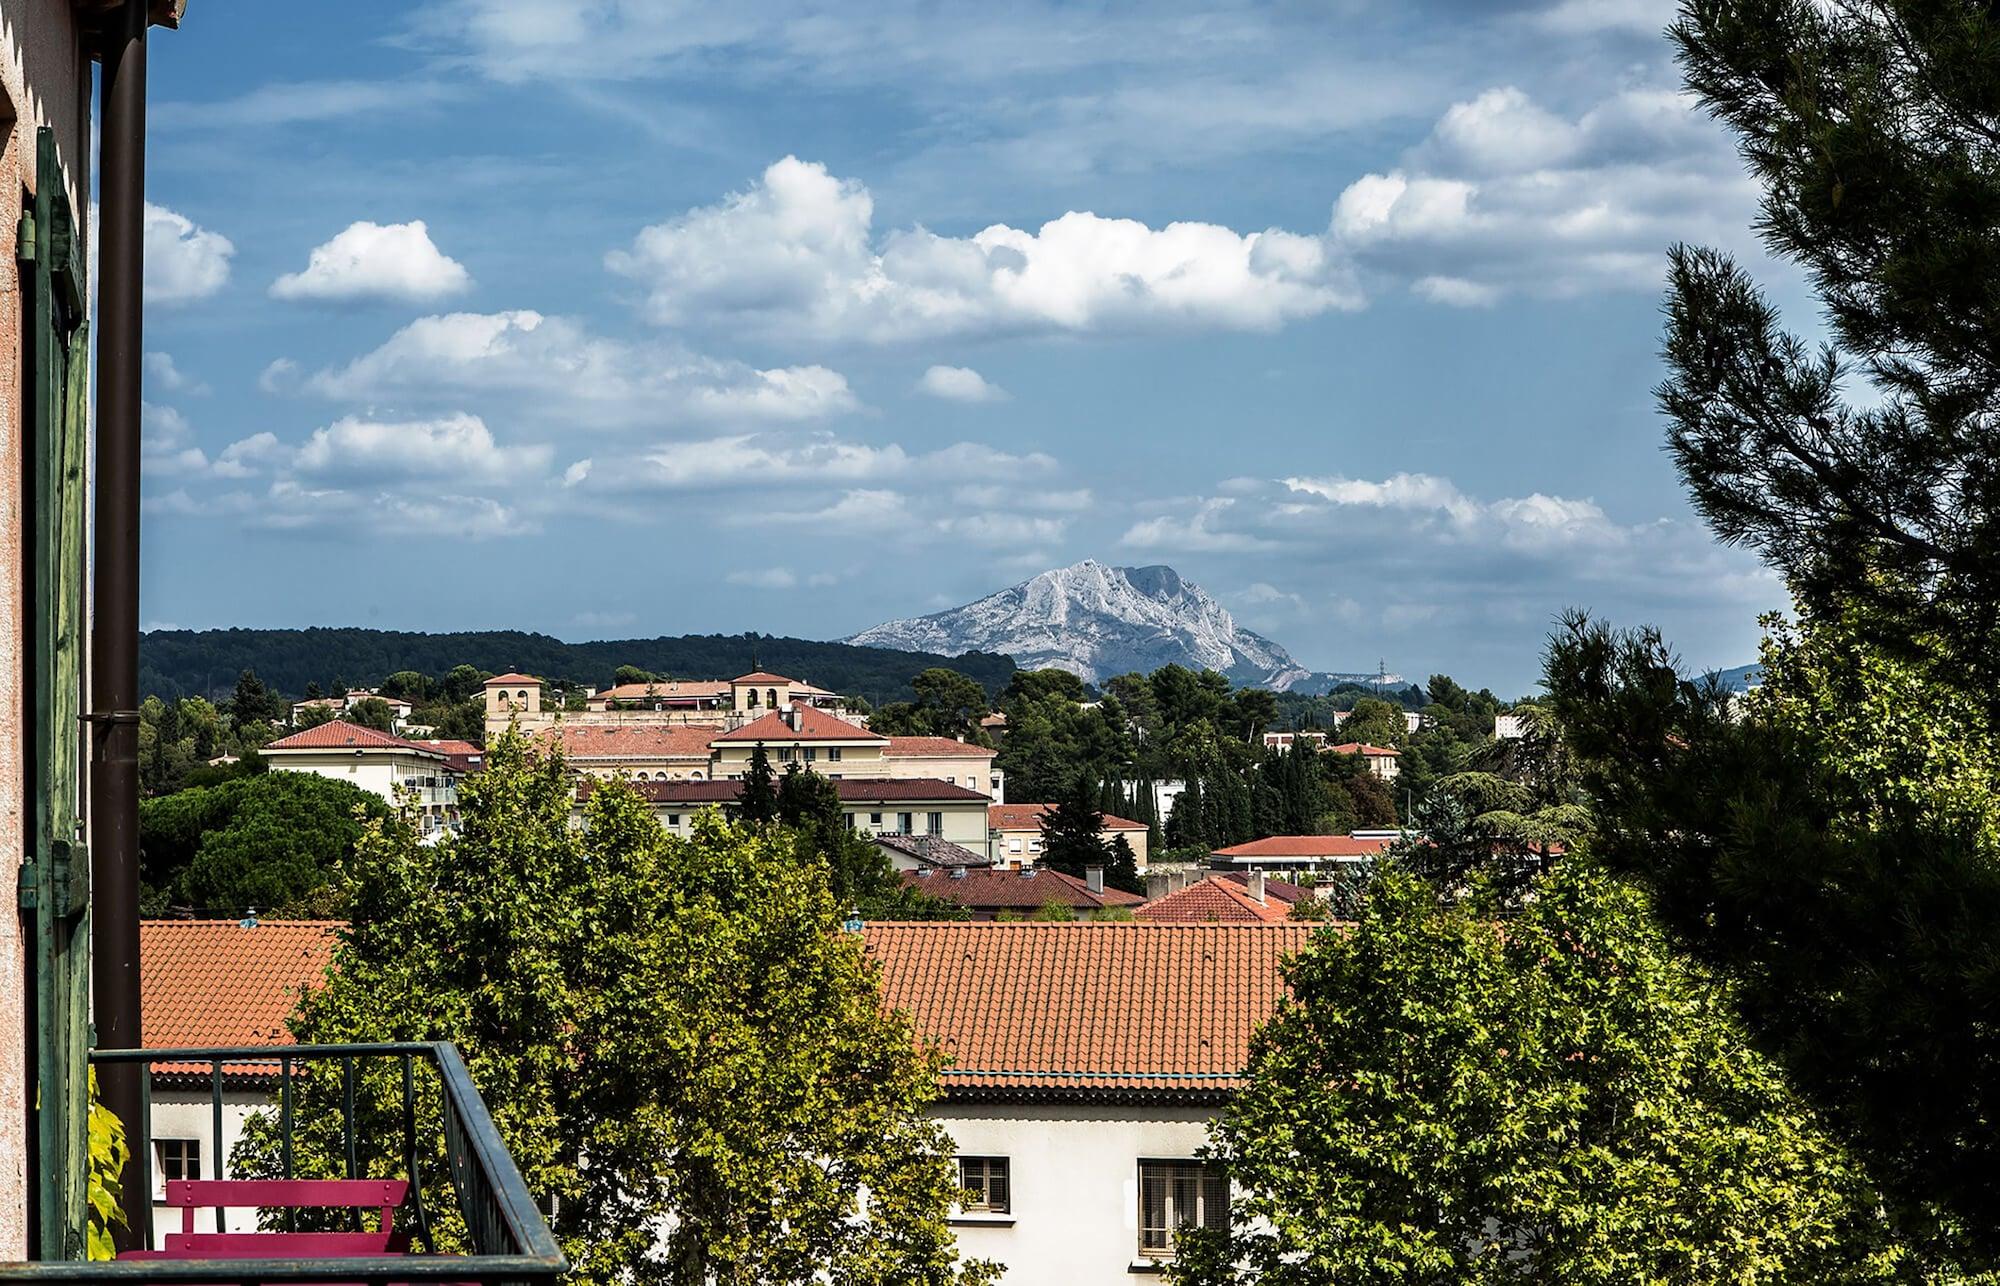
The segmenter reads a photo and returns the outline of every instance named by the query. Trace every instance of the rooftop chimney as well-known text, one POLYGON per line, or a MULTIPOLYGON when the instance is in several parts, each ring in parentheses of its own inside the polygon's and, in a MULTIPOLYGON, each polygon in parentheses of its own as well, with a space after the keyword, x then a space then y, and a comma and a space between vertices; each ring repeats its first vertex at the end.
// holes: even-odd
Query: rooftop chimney
POLYGON ((1090 893, 1100 895, 1105 892, 1104 868, 1100 866, 1086 866, 1085 871, 1085 880, 1087 889, 1090 893))
POLYGON ((1146 882, 1146 895, 1149 900, 1160 898, 1173 891, 1172 875, 1164 869, 1147 873, 1146 882))
POLYGON ((1261 870, 1252 870, 1247 877, 1247 890, 1251 898, 1262 905, 1266 900, 1266 880, 1265 873, 1261 870))

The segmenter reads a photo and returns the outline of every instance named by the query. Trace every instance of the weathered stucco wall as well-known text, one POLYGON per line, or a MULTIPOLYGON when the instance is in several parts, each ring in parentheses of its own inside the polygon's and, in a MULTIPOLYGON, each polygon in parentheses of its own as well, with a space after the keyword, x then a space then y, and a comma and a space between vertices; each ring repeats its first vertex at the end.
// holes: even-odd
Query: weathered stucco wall
POLYGON ((22 292, 12 247, 23 193, 35 190, 36 127, 46 124, 54 128, 68 180, 71 206, 81 213, 89 188, 89 114, 91 71, 68 0, 0 0, 0 128, 6 132, 0 155, 0 232, 10 252, 0 255, 0 699, 0 744, 14 748, 0 758, 0 1260, 23 1258, 27 1251, 27 1195, 26 940, 14 892, 25 844, 22 747, 26 739, 21 713, 28 705, 23 673, 22 531, 23 391, 21 365, 22 292))

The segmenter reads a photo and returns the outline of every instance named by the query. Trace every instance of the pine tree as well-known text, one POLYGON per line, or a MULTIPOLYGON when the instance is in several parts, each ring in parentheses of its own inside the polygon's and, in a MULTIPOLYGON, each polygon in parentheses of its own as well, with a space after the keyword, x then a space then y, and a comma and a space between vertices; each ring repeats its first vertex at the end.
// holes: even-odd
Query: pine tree
POLYGON ((1087 775, 1080 775, 1074 781, 1074 785, 1054 806, 1043 813, 1040 822, 1043 839, 1042 865, 1080 877, 1088 867, 1110 868, 1112 853, 1103 837, 1104 815, 1095 803, 1096 793, 1087 775))
POLYGON ((777 816, 777 795, 772 768, 765 745, 760 742, 754 746, 738 799, 738 814, 745 821, 760 823, 772 820, 777 816))

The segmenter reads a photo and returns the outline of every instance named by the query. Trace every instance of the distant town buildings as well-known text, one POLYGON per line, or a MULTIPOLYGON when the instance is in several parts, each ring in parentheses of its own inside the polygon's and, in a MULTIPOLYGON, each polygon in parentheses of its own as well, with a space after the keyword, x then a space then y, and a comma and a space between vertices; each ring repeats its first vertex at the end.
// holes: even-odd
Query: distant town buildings
MULTIPOLYGON (((1038 862, 1042 850, 1042 819, 1052 808, 1051 803, 1013 804, 995 803, 988 811, 991 861, 995 865, 1018 866, 1038 862)), ((1121 835, 1132 848, 1137 865, 1143 867, 1148 859, 1149 827, 1143 823, 1105 813, 1099 836, 1108 845, 1121 835)))
POLYGON ((413 808, 421 836, 435 838, 458 824, 457 782, 482 764, 484 751, 468 742, 453 740, 413 740, 338 719, 295 732, 264 745, 258 752, 274 770, 305 772, 349 783, 396 806, 413 808))

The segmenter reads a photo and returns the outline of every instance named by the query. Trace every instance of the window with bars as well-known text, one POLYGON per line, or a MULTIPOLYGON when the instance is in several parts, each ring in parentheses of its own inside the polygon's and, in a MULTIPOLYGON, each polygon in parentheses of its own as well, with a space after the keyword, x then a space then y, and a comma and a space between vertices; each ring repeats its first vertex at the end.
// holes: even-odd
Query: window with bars
POLYGON ((960 1185, 966 1191, 961 1207, 962 1211, 980 1213, 1006 1213, 1010 1210, 1011 1192, 1009 1157, 959 1157, 960 1185))
POLYGON ((1139 1254, 1151 1258, 1171 1258, 1174 1240, 1179 1229, 1194 1226, 1227 1229, 1229 1221, 1229 1195, 1227 1178, 1217 1168, 1194 1161, 1165 1161, 1143 1160, 1139 1162, 1139 1254))

